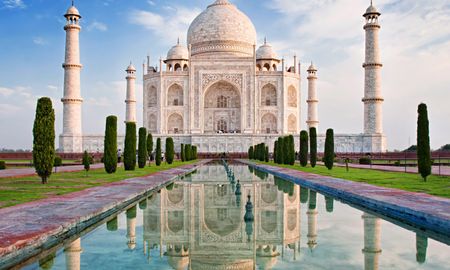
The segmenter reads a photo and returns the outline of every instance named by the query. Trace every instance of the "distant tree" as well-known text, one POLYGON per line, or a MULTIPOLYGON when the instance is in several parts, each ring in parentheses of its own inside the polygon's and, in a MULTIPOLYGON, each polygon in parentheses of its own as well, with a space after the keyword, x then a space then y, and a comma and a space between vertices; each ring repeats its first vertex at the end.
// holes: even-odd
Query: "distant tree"
POLYGON ((325 149, 324 154, 324 162, 326 167, 330 170, 333 168, 334 162, 335 153, 334 150, 334 133, 333 129, 328 129, 326 133, 325 149))
POLYGON ((54 125, 55 119, 55 115, 51 100, 49 97, 44 97, 39 99, 37 103, 36 114, 33 129, 33 162, 36 172, 41 178, 42 184, 46 184, 48 179, 51 175, 54 163, 55 151, 55 130, 54 125))
POLYGON ((63 165, 62 158, 56 155, 54 159, 54 163, 55 173, 57 172, 57 168, 62 166, 63 165))
POLYGON ((118 152, 117 145, 117 116, 108 116, 106 119, 106 123, 104 143, 104 153, 103 160, 105 171, 109 174, 115 173, 117 169, 118 158, 117 156, 118 152))
POLYGON ((311 167, 315 168, 317 161, 317 132, 316 128, 312 127, 311 129, 310 127, 310 161, 311 167))
POLYGON ((90 169, 91 161, 92 161, 91 157, 86 150, 85 152, 84 150, 82 161, 82 163, 84 167, 85 173, 86 171, 86 176, 88 176, 88 173, 90 169))
POLYGON ((125 150, 124 148, 124 167, 126 171, 131 171, 135 170, 136 164, 136 123, 128 122, 126 125, 125 150))
POLYGON ((174 153, 175 155, 174 146, 174 142, 172 138, 170 137, 168 138, 166 138, 165 151, 165 158, 168 164, 172 164, 174 160, 174 153))
POLYGON ((156 166, 160 166, 162 161, 162 155, 161 144, 161 140, 162 139, 158 138, 156 144, 156 155, 155 160, 156 166))
POLYGON ((269 162, 269 147, 267 146, 265 146, 265 162, 269 162))
POLYGON ((302 167, 306 167, 308 162, 308 135, 307 131, 302 130, 300 134, 300 149, 299 153, 300 159, 300 163, 302 167))
POLYGON ((148 157, 147 140, 147 129, 143 127, 142 126, 139 130, 139 135, 138 154, 138 164, 139 168, 144 168, 147 162, 148 157))
POLYGON ((418 108, 417 134, 417 152, 418 164, 419 172, 424 180, 425 182, 431 173, 431 168, 432 164, 431 159, 430 143, 429 132, 429 122, 428 117, 427 108, 426 104, 421 103, 418 108))
POLYGON ((443 151, 450 151, 450 144, 447 144, 443 146, 438 150, 443 151))
POLYGON ((251 161, 254 157, 254 147, 252 146, 250 146, 248 152, 248 156, 251 161))
POLYGON ((184 144, 181 144, 180 158, 182 162, 185 162, 185 157, 184 144))
POLYGON ((411 145, 411 146, 404 150, 403 152, 416 152, 417 150, 417 145, 411 145))
MULTIPOLYGON (((147 140, 146 144, 147 148, 147 154, 149 158, 150 161, 152 161, 153 147, 153 137, 151 133, 150 132, 147 136, 147 140)), ((150 166, 150 163, 149 164, 150 166)))

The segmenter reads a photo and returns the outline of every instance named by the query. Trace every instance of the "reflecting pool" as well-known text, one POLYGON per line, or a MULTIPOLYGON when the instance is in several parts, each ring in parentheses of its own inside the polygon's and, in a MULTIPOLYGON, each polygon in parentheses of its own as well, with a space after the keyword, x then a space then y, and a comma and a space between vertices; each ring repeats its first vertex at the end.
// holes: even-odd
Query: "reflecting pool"
POLYGON ((425 233, 405 229, 376 216, 289 182, 238 164, 232 164, 228 168, 219 162, 200 168, 194 173, 155 193, 123 213, 54 251, 48 252, 23 269, 262 269, 449 269, 450 247, 446 244, 427 238, 425 233))

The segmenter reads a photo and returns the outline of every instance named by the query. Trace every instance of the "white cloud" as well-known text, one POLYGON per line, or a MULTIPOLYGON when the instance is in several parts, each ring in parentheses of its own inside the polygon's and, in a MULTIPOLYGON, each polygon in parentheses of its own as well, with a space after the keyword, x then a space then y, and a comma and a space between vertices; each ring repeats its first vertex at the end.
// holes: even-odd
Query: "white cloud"
POLYGON ((33 39, 33 43, 40 46, 44 46, 48 44, 48 41, 42 37, 34 37, 33 39))
POLYGON ((57 92, 58 91, 58 87, 53 85, 48 85, 47 87, 49 90, 57 92))
POLYGON ((0 94, 6 97, 7 97, 14 93, 14 90, 9 88, 1 87, 0 88, 0 94))
POLYGON ((4 8, 11 9, 23 9, 27 7, 23 1, 24 0, 3 0, 3 4, 4 8))
POLYGON ((108 28, 106 24, 96 21, 92 22, 87 28, 88 31, 91 31, 96 30, 104 32, 108 30, 108 28))
POLYGON ((155 6, 156 4, 154 1, 150 0, 148 0, 147 3, 152 6, 155 6))
POLYGON ((163 42, 170 45, 175 43, 178 38, 185 39, 188 27, 193 20, 201 11, 201 9, 193 7, 189 8, 181 6, 167 6, 163 8, 166 10, 165 14, 158 14, 153 12, 142 10, 135 10, 130 13, 129 17, 129 21, 133 24, 139 25, 153 32, 157 35, 163 38, 163 42))

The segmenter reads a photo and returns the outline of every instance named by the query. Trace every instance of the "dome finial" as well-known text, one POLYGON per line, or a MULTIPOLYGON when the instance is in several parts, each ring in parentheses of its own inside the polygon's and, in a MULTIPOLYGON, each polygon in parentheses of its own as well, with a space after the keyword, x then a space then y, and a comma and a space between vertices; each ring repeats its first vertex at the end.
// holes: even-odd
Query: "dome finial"
POLYGON ((74 0, 70 1, 72 2, 72 6, 74 6, 74 0))
POLYGON ((180 38, 178 37, 177 41, 177 45, 180 45, 180 38))
POLYGON ((267 37, 265 37, 264 39, 264 43, 266 46, 267 42, 267 37))

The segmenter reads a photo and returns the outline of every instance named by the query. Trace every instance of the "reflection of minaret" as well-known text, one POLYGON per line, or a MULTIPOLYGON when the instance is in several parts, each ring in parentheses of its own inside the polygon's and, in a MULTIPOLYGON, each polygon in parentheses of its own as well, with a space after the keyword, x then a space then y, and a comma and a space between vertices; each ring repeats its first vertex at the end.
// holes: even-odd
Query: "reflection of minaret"
POLYGON ((135 249, 136 245, 136 206, 133 207, 127 210, 126 214, 127 218, 127 236, 128 242, 127 241, 128 248, 132 250, 135 249))
POLYGON ((316 209, 316 205, 317 193, 314 191, 310 190, 309 199, 309 208, 307 212, 308 220, 308 235, 307 233, 308 241, 308 246, 311 250, 315 248, 317 245, 317 216, 318 212, 316 209))
POLYGON ((366 213, 364 213, 362 217, 364 221, 364 248, 362 251, 364 254, 364 270, 375 270, 379 268, 379 257, 382 251, 380 246, 381 246, 380 240, 381 238, 381 231, 380 233, 381 225, 381 220, 376 217, 366 213))
POLYGON ((69 270, 79 270, 80 268, 80 256, 82 251, 80 238, 79 238, 74 241, 65 247, 64 251, 65 255, 66 263, 66 269, 69 270))

